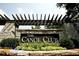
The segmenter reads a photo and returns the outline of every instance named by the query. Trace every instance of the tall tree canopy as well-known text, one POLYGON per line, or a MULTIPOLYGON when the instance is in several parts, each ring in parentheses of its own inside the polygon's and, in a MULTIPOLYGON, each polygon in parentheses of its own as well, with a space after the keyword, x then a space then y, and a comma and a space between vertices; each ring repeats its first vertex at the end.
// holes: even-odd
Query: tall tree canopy
MULTIPOLYGON (((79 3, 57 3, 57 7, 64 8, 67 10, 66 14, 67 16, 72 18, 73 17, 77 14, 79 13, 79 3)), ((74 26, 77 31, 79 32, 79 22, 76 23, 78 24, 74 23, 73 24, 74 26)), ((68 20, 67 18, 66 21, 70 21, 70 19, 68 20)))
POLYGON ((66 14, 68 15, 66 16, 72 17, 78 13, 79 11, 79 3, 57 3, 57 7, 64 8, 67 10, 66 14))

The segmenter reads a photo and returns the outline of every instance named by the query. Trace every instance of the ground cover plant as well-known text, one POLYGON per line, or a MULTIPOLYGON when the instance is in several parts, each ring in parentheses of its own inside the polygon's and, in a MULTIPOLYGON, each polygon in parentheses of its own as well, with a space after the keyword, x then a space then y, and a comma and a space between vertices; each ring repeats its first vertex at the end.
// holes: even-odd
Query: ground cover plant
POLYGON ((65 50, 67 48, 59 47, 61 46, 57 43, 53 43, 43 42, 31 42, 27 43, 22 43, 18 46, 16 48, 17 50, 21 50, 34 51, 41 51, 39 50, 44 51, 57 50, 65 50))

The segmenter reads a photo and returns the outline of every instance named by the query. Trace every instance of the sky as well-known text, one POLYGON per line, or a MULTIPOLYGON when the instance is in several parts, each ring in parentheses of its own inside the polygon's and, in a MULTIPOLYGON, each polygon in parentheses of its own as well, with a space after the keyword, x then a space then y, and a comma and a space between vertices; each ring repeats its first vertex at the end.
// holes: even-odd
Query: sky
MULTIPOLYGON (((26 14, 26 17, 29 13, 31 17, 32 20, 32 15, 33 13, 35 18, 36 14, 38 14, 38 20, 40 18, 40 14, 43 14, 43 19, 44 17, 45 13, 47 17, 50 13, 50 19, 54 13, 56 17, 57 14, 61 15, 62 14, 64 16, 66 12, 67 11, 63 8, 59 8, 55 5, 58 3, 0 3, 0 14, 3 14, 1 15, 5 14, 11 19, 13 20, 12 15, 13 13, 14 15, 17 14, 19 15, 20 14, 24 15, 22 14, 26 14)), ((25 29, 23 28, 31 29, 31 26, 26 26, 28 27, 24 26, 20 26, 20 29, 25 29)), ((4 26, 0 26, 0 32, 1 30, 3 27, 4 26)), ((44 28, 43 26, 42 28, 44 28)))

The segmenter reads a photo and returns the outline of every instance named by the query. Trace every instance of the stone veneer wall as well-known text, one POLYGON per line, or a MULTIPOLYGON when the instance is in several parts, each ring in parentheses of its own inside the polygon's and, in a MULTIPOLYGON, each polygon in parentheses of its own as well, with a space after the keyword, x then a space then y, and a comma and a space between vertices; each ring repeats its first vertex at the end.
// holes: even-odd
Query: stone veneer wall
POLYGON ((7 22, 3 28, 1 33, 0 34, 0 39, 10 38, 14 38, 15 36, 15 23, 13 23, 7 22))

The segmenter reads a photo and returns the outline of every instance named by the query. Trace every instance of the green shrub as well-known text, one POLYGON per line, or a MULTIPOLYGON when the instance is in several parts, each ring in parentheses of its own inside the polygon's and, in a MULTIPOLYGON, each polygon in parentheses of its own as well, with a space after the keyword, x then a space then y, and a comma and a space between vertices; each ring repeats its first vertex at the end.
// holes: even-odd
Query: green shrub
POLYGON ((66 50, 66 48, 58 47, 47 46, 45 47, 41 47, 41 50, 49 50, 47 51, 56 50, 66 50))
POLYGON ((60 47, 59 44, 53 43, 43 42, 37 43, 39 42, 31 42, 27 43, 21 43, 20 46, 16 47, 17 50, 22 50, 35 51, 41 51, 39 50, 43 51, 42 50, 44 51, 49 50, 47 51, 54 50, 60 50, 65 49, 67 48, 60 47))
POLYGON ((75 46, 72 40, 67 38, 68 39, 64 38, 62 39, 60 39, 60 46, 65 47, 68 49, 74 48, 75 46))
POLYGON ((22 47, 21 46, 17 46, 16 49, 21 50, 22 50, 22 47))
POLYGON ((79 39, 75 39, 71 38, 71 39, 75 45, 75 48, 79 48, 79 39))
POLYGON ((4 39, 0 42, 0 46, 3 47, 13 48, 13 49, 17 46, 19 45, 19 40, 15 38, 7 38, 9 39, 4 39))

